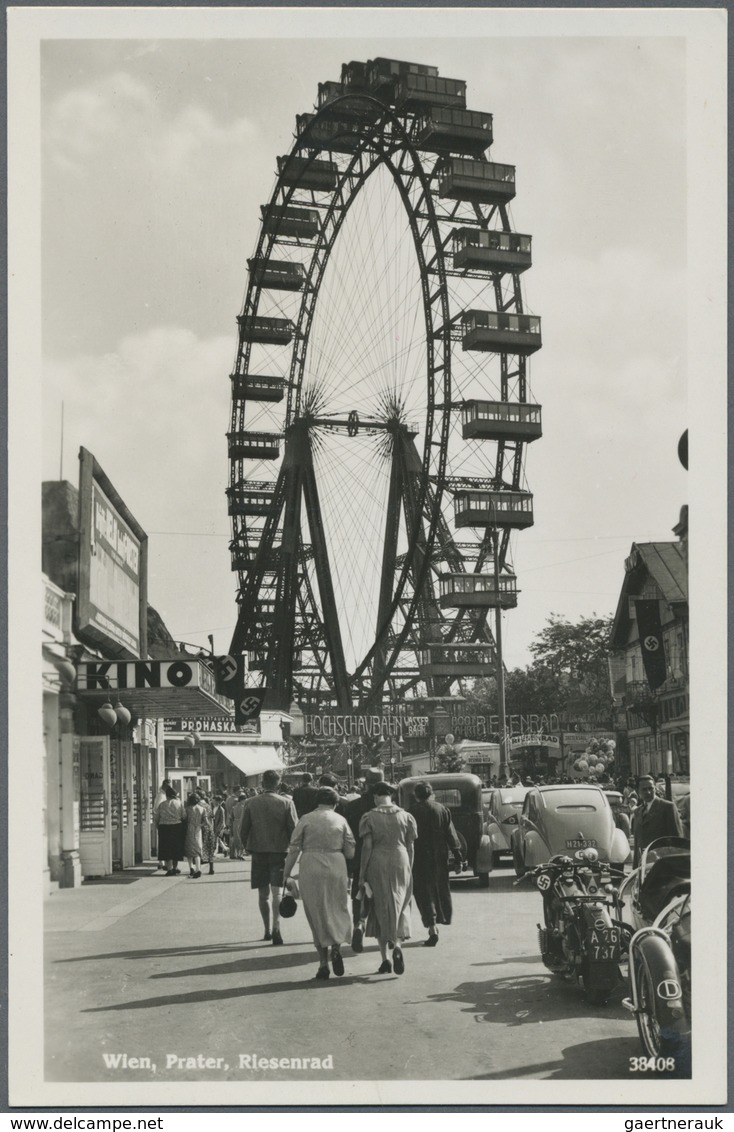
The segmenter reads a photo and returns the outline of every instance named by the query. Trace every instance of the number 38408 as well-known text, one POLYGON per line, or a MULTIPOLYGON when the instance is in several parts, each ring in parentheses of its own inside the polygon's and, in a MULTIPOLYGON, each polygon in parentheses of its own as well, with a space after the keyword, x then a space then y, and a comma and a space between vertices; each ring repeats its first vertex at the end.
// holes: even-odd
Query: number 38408
POLYGON ((633 1057, 629 1058, 629 1066, 630 1072, 670 1072, 675 1070, 675 1058, 671 1057, 646 1057, 633 1057))

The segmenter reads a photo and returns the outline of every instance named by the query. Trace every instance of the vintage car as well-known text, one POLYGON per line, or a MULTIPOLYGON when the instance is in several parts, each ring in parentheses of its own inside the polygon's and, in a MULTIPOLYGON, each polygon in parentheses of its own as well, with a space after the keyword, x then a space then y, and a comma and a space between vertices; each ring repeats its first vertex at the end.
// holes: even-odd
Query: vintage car
POLYGON ((513 862, 517 876, 523 876, 527 870, 548 861, 553 855, 562 854, 571 856, 580 849, 592 848, 597 851, 600 860, 621 867, 629 855, 630 849, 628 840, 623 831, 616 826, 613 811, 603 789, 595 784, 573 784, 534 786, 526 794, 518 826, 511 835, 513 862))
POLYGON ((468 773, 437 773, 403 779, 398 785, 398 803, 409 812, 414 804, 414 791, 417 784, 422 782, 431 784, 434 798, 448 808, 462 847, 462 854, 467 866, 477 878, 481 887, 489 887, 489 869, 480 872, 477 866, 477 857, 483 834, 482 784, 478 776, 468 773))
POLYGON ((493 864, 498 866, 502 855, 512 855, 511 838, 513 831, 517 828, 524 800, 531 787, 519 785, 517 786, 499 787, 492 790, 486 806, 485 831, 490 840, 493 864))

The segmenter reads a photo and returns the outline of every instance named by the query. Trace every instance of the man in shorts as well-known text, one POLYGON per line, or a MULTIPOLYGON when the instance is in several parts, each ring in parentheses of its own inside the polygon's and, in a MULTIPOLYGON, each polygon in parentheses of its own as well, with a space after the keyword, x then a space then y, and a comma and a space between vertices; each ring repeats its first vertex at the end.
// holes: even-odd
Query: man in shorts
POLYGON ((272 940, 273 945, 281 945, 283 941, 279 926, 279 903, 283 880, 283 870, 291 836, 298 819, 292 797, 278 792, 281 777, 275 770, 267 770, 262 777, 263 793, 250 799, 243 812, 240 828, 240 839, 251 855, 251 887, 258 890, 259 906, 265 930, 264 940, 272 940), (271 905, 272 909, 272 932, 271 927, 271 905))

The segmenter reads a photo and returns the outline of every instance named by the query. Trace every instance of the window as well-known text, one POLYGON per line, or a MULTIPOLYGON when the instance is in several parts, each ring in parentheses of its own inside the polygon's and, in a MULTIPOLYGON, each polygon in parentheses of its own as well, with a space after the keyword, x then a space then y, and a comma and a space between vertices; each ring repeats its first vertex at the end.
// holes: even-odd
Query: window
POLYGON ((461 795, 459 789, 434 789, 434 798, 440 803, 448 807, 460 808, 461 804, 461 795))

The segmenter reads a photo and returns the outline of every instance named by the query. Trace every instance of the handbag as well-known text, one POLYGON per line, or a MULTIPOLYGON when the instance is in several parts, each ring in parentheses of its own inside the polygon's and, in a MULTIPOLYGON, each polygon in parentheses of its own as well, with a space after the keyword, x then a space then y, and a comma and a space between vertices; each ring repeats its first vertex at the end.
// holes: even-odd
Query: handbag
POLYGON ((297 898, 299 895, 298 885, 295 879, 289 878, 286 882, 286 886, 287 892, 284 894, 279 903, 279 912, 281 917, 286 918, 290 918, 295 915, 297 908, 297 898))

